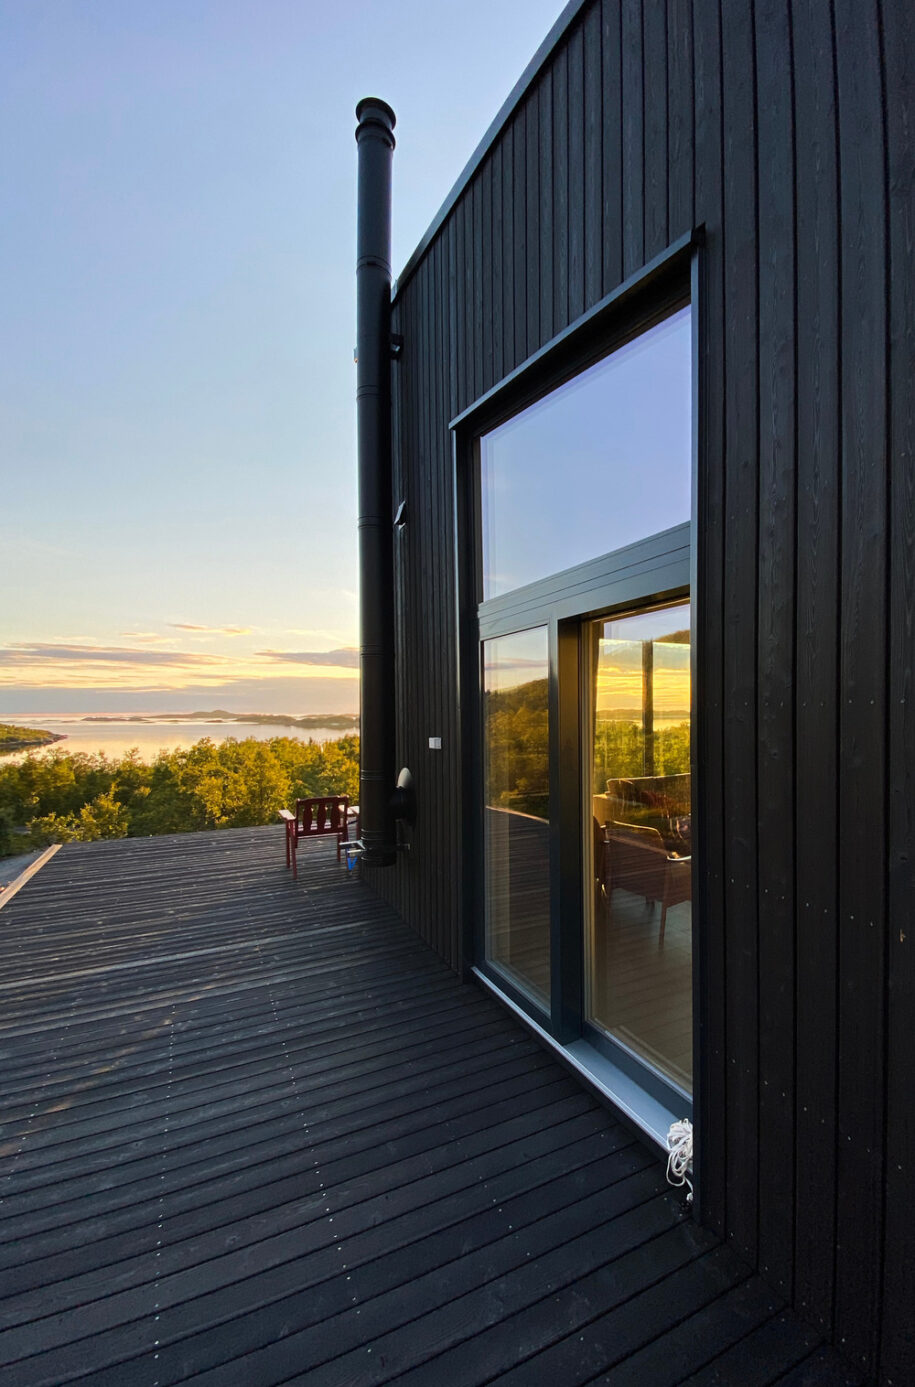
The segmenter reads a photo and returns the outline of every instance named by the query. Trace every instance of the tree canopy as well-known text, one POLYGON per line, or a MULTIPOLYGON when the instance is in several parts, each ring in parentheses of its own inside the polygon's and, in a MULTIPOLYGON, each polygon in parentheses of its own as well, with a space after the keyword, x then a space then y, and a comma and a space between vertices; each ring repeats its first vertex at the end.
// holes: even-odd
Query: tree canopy
POLYGON ((135 750, 117 759, 98 754, 56 752, 26 758, 17 765, 0 765, 0 851, 43 846, 52 842, 81 841, 267 824, 275 820, 279 809, 299 798, 328 794, 345 794, 358 801, 359 739, 353 734, 324 744, 295 738, 200 740, 189 748, 162 752, 151 762, 142 761, 135 750), (27 828, 27 837, 8 833, 12 826, 27 828))

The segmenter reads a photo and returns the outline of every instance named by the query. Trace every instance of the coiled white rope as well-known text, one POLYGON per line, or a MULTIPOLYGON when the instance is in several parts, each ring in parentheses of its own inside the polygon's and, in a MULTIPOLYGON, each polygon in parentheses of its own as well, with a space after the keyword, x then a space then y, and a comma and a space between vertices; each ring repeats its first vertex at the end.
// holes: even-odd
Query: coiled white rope
POLYGON ((667 1144, 669 1151, 667 1170, 667 1179, 670 1184, 678 1186, 688 1185, 687 1203, 691 1203, 693 1198, 693 1187, 688 1175, 688 1171, 693 1159, 693 1124, 685 1118, 672 1124, 667 1135, 667 1144))

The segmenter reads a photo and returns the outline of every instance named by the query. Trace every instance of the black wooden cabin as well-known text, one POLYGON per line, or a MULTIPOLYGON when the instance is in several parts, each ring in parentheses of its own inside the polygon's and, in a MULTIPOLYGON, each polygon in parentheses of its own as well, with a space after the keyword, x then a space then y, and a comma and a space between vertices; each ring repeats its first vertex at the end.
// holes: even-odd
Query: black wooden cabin
POLYGON ((393 586, 393 727, 376 776, 410 768, 416 821, 398 820, 393 864, 364 875, 455 969, 491 989, 643 1131, 660 1138, 667 1119, 693 1114, 697 1214, 854 1363, 883 1385, 915 1382, 913 1199, 913 703, 911 678, 915 585, 915 9, 906 0, 572 0, 519 81, 393 289, 391 388, 390 568, 393 586))

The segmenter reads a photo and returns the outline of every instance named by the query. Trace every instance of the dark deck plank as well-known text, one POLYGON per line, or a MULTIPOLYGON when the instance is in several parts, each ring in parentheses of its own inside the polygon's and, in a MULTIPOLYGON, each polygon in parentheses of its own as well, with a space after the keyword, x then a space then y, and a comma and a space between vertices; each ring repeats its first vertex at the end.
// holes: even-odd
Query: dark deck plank
POLYGON ((0 1359, 4 1387, 87 1381, 98 1384, 370 1382, 585 1381, 609 1372, 612 1381, 677 1381, 769 1333, 753 1360, 768 1382, 796 1367, 823 1373, 814 1335, 798 1327, 733 1255, 690 1221, 653 1154, 590 1097, 489 998, 461 983, 322 845, 314 845, 296 885, 285 871, 280 831, 258 829, 65 847, 3 912, 0 1048, 6 1080, 0 1130, 0 1359))
MULTIPOLYGON (((768 1320, 725 1353, 718 1356, 701 1371, 686 1380, 690 1387, 721 1387, 739 1383, 743 1387, 767 1387, 774 1382, 805 1382, 806 1364, 812 1364, 816 1334, 785 1311, 768 1320)), ((815 1383, 830 1383, 837 1387, 846 1387, 862 1380, 843 1365, 834 1350, 824 1347, 817 1356, 817 1371, 822 1375, 810 1377, 811 1387, 815 1383)))

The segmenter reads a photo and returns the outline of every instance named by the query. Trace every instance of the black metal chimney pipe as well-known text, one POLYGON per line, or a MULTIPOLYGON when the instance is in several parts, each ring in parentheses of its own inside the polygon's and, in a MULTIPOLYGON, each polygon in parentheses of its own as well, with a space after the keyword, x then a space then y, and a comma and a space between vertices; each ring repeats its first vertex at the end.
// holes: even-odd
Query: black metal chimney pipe
POLYGON ((361 655, 360 796, 362 863, 371 866, 388 866, 396 860, 391 802, 394 786, 394 639, 391 458, 391 185, 395 114, 384 101, 366 97, 356 106, 358 158, 357 231, 357 336, 356 341, 361 655))

